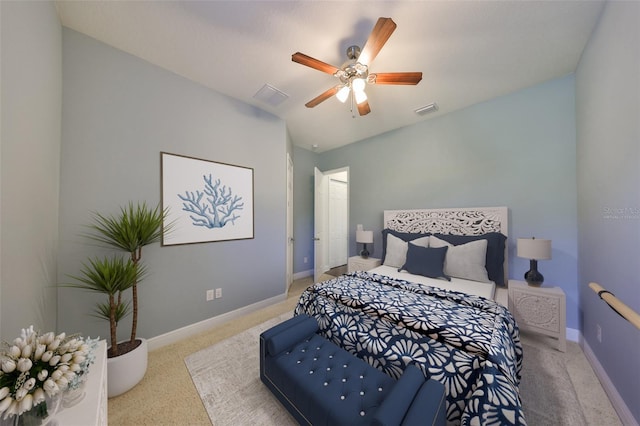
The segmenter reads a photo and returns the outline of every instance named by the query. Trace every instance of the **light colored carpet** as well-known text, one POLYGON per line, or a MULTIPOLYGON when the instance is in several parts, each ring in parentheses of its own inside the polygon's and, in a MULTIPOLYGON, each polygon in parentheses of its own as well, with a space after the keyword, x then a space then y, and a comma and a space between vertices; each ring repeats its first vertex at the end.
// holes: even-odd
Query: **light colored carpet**
MULTIPOLYGON (((217 426, 258 424, 263 425, 296 425, 295 421, 259 380, 259 333, 292 316, 284 314, 187 357, 185 362, 212 423, 217 426)), ((545 425, 581 426, 589 424, 606 424, 587 422, 566 365, 566 354, 557 351, 551 347, 538 346, 537 341, 530 341, 524 345, 524 358, 520 392, 527 421, 530 426, 545 425)))
POLYGON ((552 350, 545 350, 531 345, 523 345, 524 356, 520 390, 522 403, 528 425, 550 425, 581 426, 587 423, 572 382, 567 371, 563 354, 552 350))

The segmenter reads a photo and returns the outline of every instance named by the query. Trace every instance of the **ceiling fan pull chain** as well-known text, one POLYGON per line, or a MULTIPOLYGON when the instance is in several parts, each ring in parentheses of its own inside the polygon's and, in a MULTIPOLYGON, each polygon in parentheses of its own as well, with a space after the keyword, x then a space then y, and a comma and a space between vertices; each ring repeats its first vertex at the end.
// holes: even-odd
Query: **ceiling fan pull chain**
POLYGON ((352 116, 353 119, 357 118, 354 112, 354 94, 352 89, 350 92, 350 109, 352 116))

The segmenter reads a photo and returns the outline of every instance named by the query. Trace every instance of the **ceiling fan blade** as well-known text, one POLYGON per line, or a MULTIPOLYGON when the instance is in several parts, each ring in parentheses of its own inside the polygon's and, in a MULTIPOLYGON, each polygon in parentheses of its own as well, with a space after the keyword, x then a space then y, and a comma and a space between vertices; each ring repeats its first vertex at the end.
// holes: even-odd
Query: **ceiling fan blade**
POLYGON ((421 81, 422 77, 422 72, 400 72, 396 73, 375 73, 369 74, 367 82, 370 84, 387 85, 417 85, 421 81))
POLYGON ((310 101, 304 105, 308 108, 312 108, 316 106, 322 102, 335 95, 339 89, 339 86, 337 86, 329 89, 310 101))
POLYGON ((362 116, 366 115, 371 112, 371 110, 368 101, 365 101, 357 105, 358 111, 361 117, 362 116))
POLYGON ((315 69, 332 75, 339 70, 338 68, 299 52, 297 52, 292 55, 292 61, 315 69))
POLYGON ((378 20, 371 33, 358 58, 358 62, 365 65, 370 65, 391 35, 397 26, 391 18, 380 17, 378 20))

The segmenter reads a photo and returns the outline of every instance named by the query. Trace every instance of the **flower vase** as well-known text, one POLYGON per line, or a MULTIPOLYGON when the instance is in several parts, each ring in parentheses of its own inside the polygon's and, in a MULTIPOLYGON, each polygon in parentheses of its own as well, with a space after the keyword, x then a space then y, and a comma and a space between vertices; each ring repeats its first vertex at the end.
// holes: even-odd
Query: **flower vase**
POLYGON ((67 389, 64 393, 62 401, 62 407, 67 408, 71 407, 82 401, 86 394, 85 390, 86 378, 86 374, 81 377, 83 377, 73 389, 67 389))
POLYGON ((39 404, 28 411, 23 413, 20 415, 12 417, 13 422, 13 426, 54 426, 58 424, 53 419, 60 407, 63 397, 61 392, 51 397, 47 396, 44 403, 39 404))
POLYGON ((39 426, 43 425, 44 419, 33 412, 36 410, 32 410, 22 414, 18 416, 13 416, 13 426, 39 426))

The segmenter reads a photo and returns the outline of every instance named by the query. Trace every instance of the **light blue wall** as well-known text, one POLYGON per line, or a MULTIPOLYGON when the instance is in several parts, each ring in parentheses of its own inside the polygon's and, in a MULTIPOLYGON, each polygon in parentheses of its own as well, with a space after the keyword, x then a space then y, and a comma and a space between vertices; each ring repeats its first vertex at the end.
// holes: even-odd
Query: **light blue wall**
MULTIPOLYGON (((130 200, 144 200, 153 205, 160 202, 160 152, 163 151, 254 168, 255 239, 165 247, 158 244, 145 248, 143 258, 151 274, 140 286, 139 336, 150 338, 268 298, 285 294, 286 159, 287 137, 283 121, 261 110, 229 98, 71 30, 63 29, 63 103, 60 214, 60 240, 59 280, 67 280, 67 274, 78 274, 81 260, 104 251, 86 244, 79 236, 90 219, 91 210, 110 215, 130 200), (205 302, 206 289, 222 288, 222 299, 205 302)), ((61 289, 59 293, 59 320, 62 328, 105 337, 108 329, 106 323, 88 316, 95 296, 72 289, 61 289)), ((120 337, 125 336, 131 320, 122 323, 120 337)))
POLYGON ((582 330, 584 337, 635 418, 640 423, 640 331, 612 311, 587 286, 590 281, 598 282, 636 311, 640 312, 640 30, 640 2, 608 2, 597 28, 582 57, 576 74, 577 146, 579 246, 579 276, 582 330), (602 343, 595 338, 598 324, 602 331, 602 343))
POLYGON ((1 1, 0 5, 1 23, 1 103, 1 169, 0 232, 1 236, 0 261, 0 341, 12 341, 25 328, 31 325, 43 331, 56 330, 56 311, 55 294, 58 223, 58 187, 61 114, 62 82, 62 31, 53 2, 13 2, 1 1))
MULTIPOLYGON (((529 268, 528 261, 515 257, 515 242, 517 238, 534 236, 553 240, 552 260, 539 262, 539 268, 545 277, 545 283, 562 287, 567 295, 567 327, 578 328, 576 159, 574 77, 570 75, 462 110, 318 155, 318 164, 322 171, 348 166, 350 170, 350 255, 356 254, 357 247, 353 244, 356 224, 362 223, 366 229, 374 230, 373 256, 381 257, 381 232, 383 209, 499 206, 508 206, 510 215, 509 234, 509 276, 520 280, 529 268)), ((312 169, 298 179, 309 181, 312 169)))

